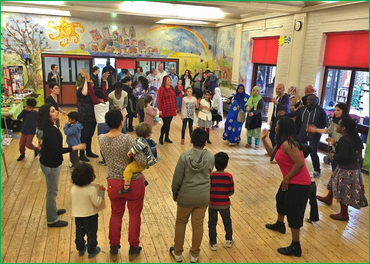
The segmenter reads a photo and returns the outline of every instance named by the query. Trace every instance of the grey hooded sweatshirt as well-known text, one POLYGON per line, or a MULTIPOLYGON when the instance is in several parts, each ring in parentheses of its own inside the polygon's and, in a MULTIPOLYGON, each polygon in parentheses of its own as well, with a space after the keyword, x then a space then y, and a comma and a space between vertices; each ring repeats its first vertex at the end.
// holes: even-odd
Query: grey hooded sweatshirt
POLYGON ((173 177, 172 186, 173 197, 177 198, 177 202, 180 207, 207 207, 210 199, 210 174, 214 167, 214 156, 208 151, 193 148, 180 155, 179 159, 176 166, 173 177))

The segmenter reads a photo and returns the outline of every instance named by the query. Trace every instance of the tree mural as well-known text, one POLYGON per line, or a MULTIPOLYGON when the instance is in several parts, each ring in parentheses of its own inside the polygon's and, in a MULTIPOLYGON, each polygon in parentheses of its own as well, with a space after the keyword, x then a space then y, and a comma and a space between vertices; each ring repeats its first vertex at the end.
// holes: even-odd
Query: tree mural
POLYGON ((41 64, 41 53, 50 47, 47 41, 45 41, 44 32, 40 30, 38 24, 32 24, 30 20, 26 16, 22 19, 9 19, 5 26, 2 29, 1 35, 2 39, 1 46, 2 51, 6 54, 15 54, 19 55, 19 61, 22 65, 26 66, 28 79, 27 83, 25 84, 25 88, 32 88, 37 91, 38 85, 42 84, 42 78, 41 73, 42 69, 41 64), (22 54, 28 54, 29 58, 32 62, 29 66, 26 61, 21 58, 22 54))

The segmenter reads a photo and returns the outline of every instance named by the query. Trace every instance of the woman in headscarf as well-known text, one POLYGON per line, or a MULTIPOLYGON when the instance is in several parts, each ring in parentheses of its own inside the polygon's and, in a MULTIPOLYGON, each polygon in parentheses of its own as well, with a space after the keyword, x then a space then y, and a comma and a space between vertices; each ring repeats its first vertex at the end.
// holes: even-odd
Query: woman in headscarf
POLYGON ((223 105, 221 91, 219 87, 216 87, 215 90, 213 97, 213 100, 212 121, 217 123, 215 124, 217 125, 212 126, 212 128, 218 128, 218 126, 219 122, 223 120, 223 105))
POLYGON ((245 112, 244 104, 249 100, 249 95, 245 93, 245 88, 243 84, 239 84, 236 91, 235 95, 231 98, 227 99, 227 103, 230 104, 232 101, 232 104, 229 110, 225 124, 225 129, 223 135, 223 139, 229 141, 229 145, 233 146, 234 145, 239 144, 240 140, 241 140, 240 135, 242 130, 243 122, 238 122, 237 120, 238 114, 240 110, 245 112))
POLYGON ((247 114, 247 119, 245 125, 246 130, 247 128, 247 143, 244 147, 250 148, 252 144, 252 137, 256 138, 255 139, 255 148, 259 148, 261 130, 262 122, 262 114, 261 114, 263 107, 263 99, 260 94, 260 90, 259 86, 255 86, 252 91, 251 96, 245 105, 247 114))

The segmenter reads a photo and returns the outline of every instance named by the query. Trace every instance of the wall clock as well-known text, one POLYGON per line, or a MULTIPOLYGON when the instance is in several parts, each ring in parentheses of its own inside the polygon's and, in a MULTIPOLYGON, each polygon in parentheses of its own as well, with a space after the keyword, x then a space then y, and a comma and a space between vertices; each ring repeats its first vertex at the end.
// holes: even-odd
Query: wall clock
POLYGON ((302 22, 300 21, 296 21, 294 27, 295 30, 298 31, 302 28, 302 22))

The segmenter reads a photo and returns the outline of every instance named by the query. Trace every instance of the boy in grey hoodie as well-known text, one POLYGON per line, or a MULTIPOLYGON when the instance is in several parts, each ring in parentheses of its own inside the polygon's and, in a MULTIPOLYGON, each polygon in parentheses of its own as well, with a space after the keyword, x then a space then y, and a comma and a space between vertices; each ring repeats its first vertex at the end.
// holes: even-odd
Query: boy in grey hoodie
POLYGON ((173 199, 177 204, 177 215, 175 227, 175 235, 174 246, 170 247, 170 253, 178 263, 183 261, 182 254, 186 228, 186 225, 191 214, 192 231, 193 235, 192 242, 192 246, 190 250, 190 261, 194 263, 198 261, 203 234, 203 224, 206 210, 209 202, 210 184, 210 175, 214 166, 214 156, 204 148, 206 144, 207 134, 204 130, 198 128, 193 131, 191 138, 193 148, 180 155, 179 159, 174 172, 172 186, 173 199))

